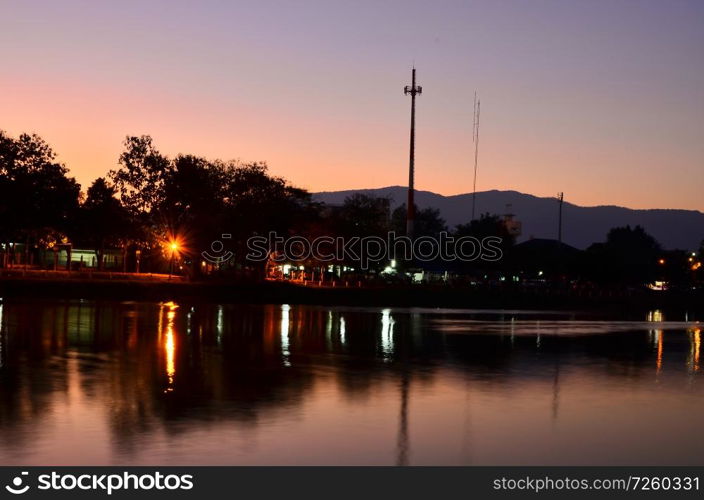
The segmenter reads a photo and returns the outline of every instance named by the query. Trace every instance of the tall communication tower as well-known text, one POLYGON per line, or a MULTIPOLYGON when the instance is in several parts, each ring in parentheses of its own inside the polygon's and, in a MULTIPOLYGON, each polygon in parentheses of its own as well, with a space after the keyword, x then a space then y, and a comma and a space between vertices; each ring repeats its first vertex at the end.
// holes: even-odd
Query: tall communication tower
POLYGON ((414 193, 414 167, 415 145, 415 101, 416 95, 422 93, 422 87, 416 85, 416 70, 413 66, 412 73, 412 86, 404 86, 404 95, 411 94, 411 119, 410 142, 409 167, 409 176, 407 206, 407 214, 406 233, 409 238, 413 238, 415 214, 414 193))

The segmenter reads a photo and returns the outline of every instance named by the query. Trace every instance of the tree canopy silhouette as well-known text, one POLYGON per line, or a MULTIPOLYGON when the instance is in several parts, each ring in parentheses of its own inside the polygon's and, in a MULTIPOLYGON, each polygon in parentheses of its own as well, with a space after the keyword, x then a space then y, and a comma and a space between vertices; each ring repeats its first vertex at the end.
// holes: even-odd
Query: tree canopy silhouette
POLYGON ((37 135, 21 134, 16 140, 0 130, 0 221, 0 237, 4 241, 22 241, 27 243, 26 252, 30 244, 49 245, 64 238, 73 221, 79 202, 80 187, 73 177, 69 177, 67 168, 56 160, 56 155, 49 145, 37 135))

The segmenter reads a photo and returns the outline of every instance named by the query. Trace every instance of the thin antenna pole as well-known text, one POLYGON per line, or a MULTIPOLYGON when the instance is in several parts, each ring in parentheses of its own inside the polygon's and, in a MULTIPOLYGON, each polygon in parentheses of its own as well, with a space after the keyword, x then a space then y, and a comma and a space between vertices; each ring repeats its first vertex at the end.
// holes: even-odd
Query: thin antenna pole
POLYGON ((564 196, 564 192, 559 192, 557 199, 559 205, 558 216, 558 245, 556 258, 557 264, 558 277, 562 280, 563 267, 562 256, 562 215, 564 196))
POLYGON ((561 245, 562 241, 562 212, 564 195, 563 191, 558 194, 559 209, 558 222, 558 241, 561 245))
POLYGON ((480 100, 477 100, 476 102, 474 136, 475 152, 474 159, 474 174, 473 185, 472 208, 471 220, 475 220, 476 192, 476 184, 477 174, 478 160, 479 138, 480 105, 480 100))
POLYGON ((473 143, 475 142, 476 130, 477 107, 477 93, 475 89, 474 94, 474 98, 473 119, 473 128, 472 135, 473 143))

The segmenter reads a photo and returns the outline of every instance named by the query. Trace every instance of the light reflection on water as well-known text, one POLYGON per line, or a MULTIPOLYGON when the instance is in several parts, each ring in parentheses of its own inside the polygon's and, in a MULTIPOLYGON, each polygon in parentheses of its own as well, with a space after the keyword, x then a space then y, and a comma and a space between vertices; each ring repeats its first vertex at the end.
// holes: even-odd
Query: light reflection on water
POLYGON ((704 464, 699 426, 704 417, 704 391, 700 372, 701 326, 695 322, 670 322, 660 312, 648 314, 647 321, 590 321, 554 312, 543 316, 533 311, 472 311, 427 309, 337 308, 290 305, 226 305, 73 301, 0 301, 0 464, 671 464, 704 464))

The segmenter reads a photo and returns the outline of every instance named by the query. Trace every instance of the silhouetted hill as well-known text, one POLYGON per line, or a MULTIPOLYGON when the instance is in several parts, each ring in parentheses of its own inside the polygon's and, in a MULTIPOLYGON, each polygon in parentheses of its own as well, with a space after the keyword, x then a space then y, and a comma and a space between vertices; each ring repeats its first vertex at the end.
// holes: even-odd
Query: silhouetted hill
MULTIPOLYGON (((704 213, 692 210, 662 209, 650 209, 644 210, 613 206, 584 207, 565 202, 563 208, 563 242, 578 248, 585 248, 594 242, 604 241, 609 229, 616 226, 641 225, 667 249, 697 249, 704 238, 704 213)), ((503 191, 494 190, 476 193, 476 213, 505 214, 510 203, 510 210, 523 225, 522 235, 518 241, 524 241, 530 238, 557 238, 558 202, 553 198, 542 198, 514 191, 503 191)), ((426 191, 416 191, 416 203, 420 208, 431 207, 438 208, 450 227, 470 221, 472 197, 471 193, 451 196, 445 196, 426 191)), ((343 204, 345 197, 357 192, 391 198, 393 208, 406 201, 406 188, 402 186, 391 186, 382 188, 313 193, 314 199, 331 204, 343 204)))

